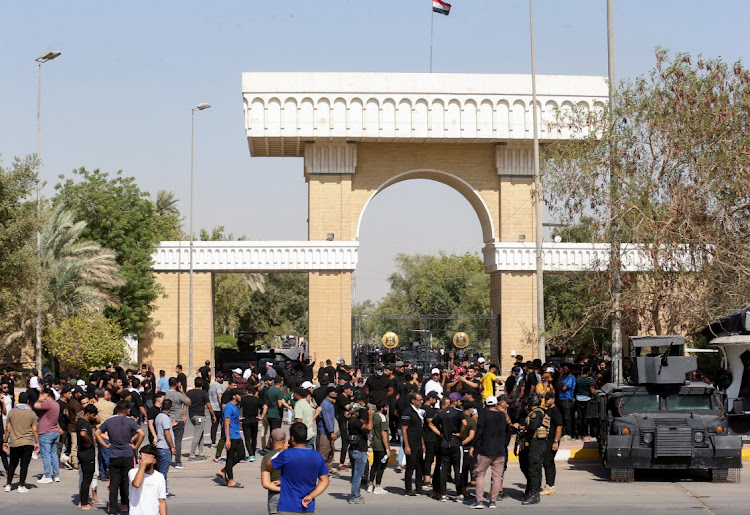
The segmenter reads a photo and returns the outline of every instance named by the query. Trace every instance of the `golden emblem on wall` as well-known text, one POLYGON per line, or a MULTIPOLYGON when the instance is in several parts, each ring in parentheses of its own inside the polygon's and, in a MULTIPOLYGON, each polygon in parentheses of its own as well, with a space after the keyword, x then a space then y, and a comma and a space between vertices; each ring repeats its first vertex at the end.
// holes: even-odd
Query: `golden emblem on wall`
POLYGON ((468 346, 469 342, 469 336, 464 332, 456 332, 453 337, 453 343, 455 347, 462 349, 468 346))
POLYGON ((389 331, 383 335, 382 340, 383 345, 387 348, 392 349, 398 345, 398 337, 396 333, 389 331))

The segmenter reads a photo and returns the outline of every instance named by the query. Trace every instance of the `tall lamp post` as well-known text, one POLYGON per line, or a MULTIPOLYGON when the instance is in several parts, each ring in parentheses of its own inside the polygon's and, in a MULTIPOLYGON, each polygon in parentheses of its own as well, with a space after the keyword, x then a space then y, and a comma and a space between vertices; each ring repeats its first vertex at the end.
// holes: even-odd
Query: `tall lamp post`
POLYGON ((193 245, 194 239, 193 228, 194 208, 193 210, 194 194, 194 142, 195 112, 204 110, 212 107, 207 103, 201 103, 191 109, 191 147, 190 170, 190 204, 189 227, 189 375, 192 377, 194 373, 193 362, 193 264, 194 260, 193 255, 193 245))
MULTIPOLYGON (((41 156, 41 78, 42 64, 52 60, 60 56, 62 52, 56 51, 51 51, 42 55, 35 59, 38 64, 38 95, 37 118, 37 148, 36 152, 37 164, 36 200, 37 206, 37 219, 41 220, 41 167, 42 165, 41 156)), ((38 371, 41 371, 42 365, 42 314, 41 277, 37 274, 36 295, 36 315, 35 326, 36 348, 36 366, 38 371)), ((41 272, 41 232, 39 228, 36 233, 36 247, 38 262, 41 272)))

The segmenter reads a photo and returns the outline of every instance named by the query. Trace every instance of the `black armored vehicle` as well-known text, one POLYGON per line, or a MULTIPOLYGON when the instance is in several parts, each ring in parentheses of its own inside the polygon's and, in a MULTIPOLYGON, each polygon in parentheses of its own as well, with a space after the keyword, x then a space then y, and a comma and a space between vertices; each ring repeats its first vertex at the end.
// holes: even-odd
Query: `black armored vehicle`
POLYGON ((709 471, 714 482, 739 482, 740 478, 742 444, 740 436, 729 435, 727 429, 728 420, 723 395, 710 384, 686 379, 688 375, 697 368, 696 357, 685 355, 685 340, 681 336, 631 337, 631 379, 625 384, 606 383, 596 393, 589 406, 589 416, 600 421, 599 448, 603 462, 610 470, 612 480, 617 482, 634 481, 634 469, 701 469, 709 471))

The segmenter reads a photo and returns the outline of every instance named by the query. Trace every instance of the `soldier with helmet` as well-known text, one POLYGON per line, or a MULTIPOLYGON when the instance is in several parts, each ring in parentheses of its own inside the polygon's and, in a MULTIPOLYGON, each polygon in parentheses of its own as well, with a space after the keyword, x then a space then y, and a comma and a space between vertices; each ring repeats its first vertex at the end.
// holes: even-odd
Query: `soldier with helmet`
POLYGON ((546 442, 550 429, 550 417, 541 407, 542 397, 535 393, 529 396, 529 406, 530 410, 523 426, 515 425, 522 433, 521 442, 523 459, 527 460, 527 486, 525 496, 522 503, 524 505, 538 504, 540 500, 542 469, 546 447, 546 442))

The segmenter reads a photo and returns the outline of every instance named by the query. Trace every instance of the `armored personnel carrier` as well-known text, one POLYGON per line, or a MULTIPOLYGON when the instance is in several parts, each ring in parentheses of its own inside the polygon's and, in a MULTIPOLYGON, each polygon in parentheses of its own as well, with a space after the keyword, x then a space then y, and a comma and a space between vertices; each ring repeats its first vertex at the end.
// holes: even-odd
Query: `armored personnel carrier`
POLYGON ((709 471, 714 482, 740 482, 742 443, 740 437, 727 434, 728 419, 723 396, 712 385, 685 379, 698 366, 694 356, 685 356, 685 339, 679 336, 631 338, 631 377, 627 384, 606 384, 597 391, 589 406, 589 416, 600 421, 599 448, 603 462, 610 470, 612 480, 618 482, 634 481, 634 469, 701 469, 709 471))

